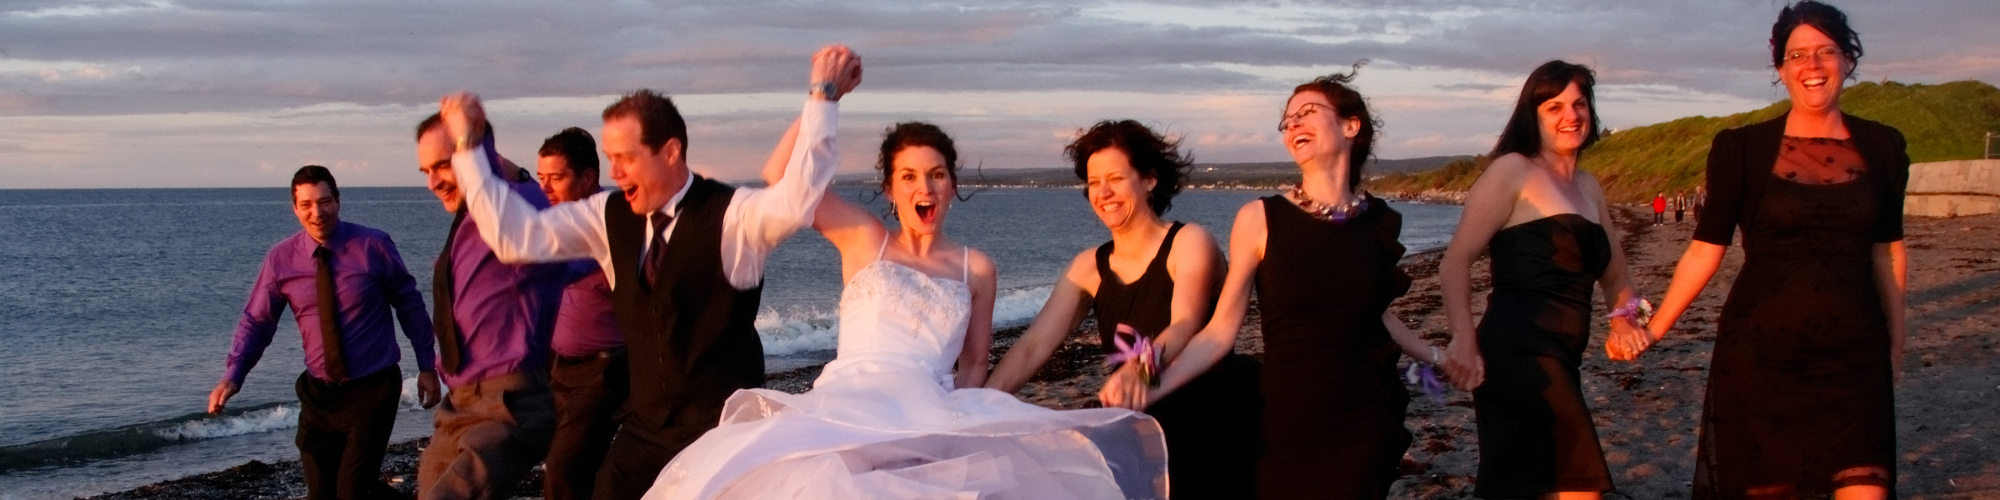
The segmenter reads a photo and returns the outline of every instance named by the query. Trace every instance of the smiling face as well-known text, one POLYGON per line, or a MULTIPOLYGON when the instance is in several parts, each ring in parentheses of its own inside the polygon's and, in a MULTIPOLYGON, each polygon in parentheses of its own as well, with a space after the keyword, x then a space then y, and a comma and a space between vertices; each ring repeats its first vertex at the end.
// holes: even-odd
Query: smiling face
POLYGON ((327 182, 293 185, 293 210, 308 235, 318 242, 324 243, 333 233, 339 225, 339 201, 331 186, 327 182))
POLYGON ((1810 25, 1800 24, 1791 34, 1786 42, 1784 53, 1788 59, 1779 69, 1779 75, 1795 108, 1813 111, 1831 112, 1837 110, 1841 86, 1852 64, 1842 52, 1834 40, 1810 25), (1831 57, 1822 60, 1818 55, 1831 50, 1831 57), (1791 57, 1802 53, 1803 57, 1791 57))
POLYGON ((1590 104, 1577 83, 1571 82, 1562 93, 1538 105, 1536 109, 1543 151, 1565 156, 1573 156, 1581 149, 1592 128, 1590 104))
POLYGON ((1284 135, 1284 143, 1296 162, 1301 165, 1317 161, 1338 161, 1330 166, 1345 168, 1345 156, 1350 152, 1352 141, 1360 131, 1361 125, 1358 119, 1340 117, 1326 96, 1316 91, 1296 92, 1288 102, 1279 126, 1284 135))
POLYGON ((448 137, 445 128, 440 126, 425 133, 419 138, 417 152, 418 170, 426 176, 426 186, 442 203, 447 212, 457 212, 462 205, 463 197, 457 186, 451 163, 451 158, 456 148, 448 137))
POLYGON ((896 214, 904 229, 927 235, 941 234, 942 224, 957 191, 943 155, 933 148, 926 146, 909 146, 897 152, 892 162, 888 190, 896 214))
POLYGON ((1157 183, 1156 179, 1142 175, 1132 166, 1128 155, 1118 147, 1108 147, 1094 153, 1087 159, 1086 193, 1094 212, 1108 229, 1116 231, 1130 224, 1138 214, 1153 215, 1148 196, 1157 183))
POLYGON ((580 200, 594 193, 596 189, 595 171, 585 171, 582 175, 578 175, 570 169, 568 160, 561 155, 538 156, 536 175, 543 191, 552 203, 560 203, 580 200))
POLYGON ((685 164, 681 162, 679 139, 669 139, 657 150, 645 146, 642 141, 643 130, 638 118, 634 114, 606 120, 603 126, 600 145, 611 167, 611 176, 636 214, 650 214, 660 209, 676 194, 686 177, 685 164))

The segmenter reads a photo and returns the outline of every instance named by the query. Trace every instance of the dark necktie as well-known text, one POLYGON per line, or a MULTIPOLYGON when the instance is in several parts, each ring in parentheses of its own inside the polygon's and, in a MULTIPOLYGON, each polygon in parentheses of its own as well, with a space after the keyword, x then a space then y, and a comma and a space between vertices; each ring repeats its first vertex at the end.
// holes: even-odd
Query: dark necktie
POLYGON ((322 351, 324 355, 327 380, 334 382, 343 382, 348 379, 342 343, 338 302, 331 263, 332 256, 330 250, 322 246, 315 249, 314 254, 316 271, 317 303, 322 351))
POLYGON ((461 346, 456 322, 453 316, 453 303, 452 252, 457 231, 465 219, 467 212, 462 208, 456 214, 448 232, 447 239, 441 253, 434 266, 433 295, 435 302, 433 310, 434 330, 443 364, 442 368, 446 374, 456 374, 461 367, 461 346))
POLYGON ((650 216, 653 228, 653 232, 649 246, 649 253, 643 267, 644 275, 648 289, 656 288, 659 269, 665 265, 665 243, 664 232, 674 217, 663 213, 656 212, 650 216))

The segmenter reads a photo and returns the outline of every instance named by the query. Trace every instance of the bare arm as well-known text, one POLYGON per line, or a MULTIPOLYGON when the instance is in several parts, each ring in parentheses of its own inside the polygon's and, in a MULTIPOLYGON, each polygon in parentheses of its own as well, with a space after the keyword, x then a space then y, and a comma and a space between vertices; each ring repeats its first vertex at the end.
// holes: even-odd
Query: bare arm
POLYGON ((955 381, 957 388, 975 388, 984 386, 988 378, 989 356, 993 338, 992 321, 997 285, 997 267, 984 253, 975 250, 968 253, 970 269, 971 311, 963 348, 958 360, 955 381))
POLYGON ((1726 246, 1696 240, 1691 242, 1679 261, 1673 278, 1647 329, 1652 341, 1656 341, 1662 338, 1699 295, 1719 268, 1727 251, 1726 246))
POLYGON ((1054 285, 1049 297, 1024 333, 1015 341, 987 380, 986 387, 1009 393, 1016 392, 1027 383, 1080 322, 1092 302, 1097 282, 1093 252, 1086 250, 1078 255, 1065 273, 1054 285))
POLYGON ((1875 279, 1888 324, 1891 344, 1890 353, 1894 380, 1901 382, 1903 363, 1903 351, 1906 334, 1906 324, 1907 256, 1904 241, 1898 241, 1874 244, 1872 254, 1875 279))
MULTIPOLYGON (((1163 357, 1166 363, 1157 388, 1148 388, 1127 370, 1121 370, 1106 382, 1106 386, 1100 393, 1100 400, 1107 406, 1141 410, 1151 403, 1165 397, 1211 368, 1232 350, 1247 313, 1249 298, 1264 252, 1268 231, 1261 200, 1252 200, 1238 211, 1229 243, 1231 260, 1218 300, 1215 313, 1206 326, 1194 334, 1177 353, 1163 357)), ((1177 339, 1167 338, 1162 343, 1180 343, 1177 339)))
POLYGON ((1484 252, 1493 235, 1503 228, 1510 216, 1518 198, 1525 169, 1530 167, 1519 156, 1509 155, 1493 162, 1470 189, 1454 234, 1442 258, 1439 274, 1451 339, 1446 349, 1445 372, 1451 382, 1462 390, 1470 391, 1483 383, 1484 373, 1483 359, 1478 347, 1476 327, 1471 314, 1471 265, 1484 252))
MULTIPOLYGON (((1635 296, 1627 259, 1622 249, 1622 236, 1613 220, 1600 185, 1594 176, 1582 170, 1578 170, 1588 202, 1595 205, 1600 225, 1606 233, 1611 254, 1611 258, 1604 273, 1598 281, 1608 310, 1615 310, 1635 296)), ((1637 325, 1630 320, 1619 318, 1611 321, 1610 334, 1604 343, 1610 359, 1623 360, 1634 360, 1650 343, 1650 339, 1643 330, 1644 325, 1637 325)))
POLYGON ((1205 325, 1203 319, 1210 317, 1211 308, 1227 270, 1227 264, 1216 241, 1206 229, 1194 224, 1188 224, 1176 235, 1175 250, 1168 261, 1168 271, 1175 288, 1170 311, 1170 324, 1155 336, 1163 350, 1163 358, 1173 359, 1205 325))
POLYGON ((1419 336, 1415 331, 1410 328, 1392 311, 1384 311, 1382 318, 1383 323, 1402 352, 1414 360, 1435 365, 1441 362, 1442 353, 1433 345, 1419 336))

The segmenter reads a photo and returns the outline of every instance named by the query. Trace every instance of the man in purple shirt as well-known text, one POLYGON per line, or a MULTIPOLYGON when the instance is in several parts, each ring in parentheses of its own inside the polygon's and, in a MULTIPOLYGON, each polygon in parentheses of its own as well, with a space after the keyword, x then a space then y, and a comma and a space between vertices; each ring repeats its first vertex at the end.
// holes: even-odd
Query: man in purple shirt
MULTIPOLYGON (((546 455, 554 427, 554 407, 548 383, 550 341, 569 264, 505 264, 479 236, 478 225, 463 212, 463 196, 456 186, 451 157, 456 148, 436 114, 417 126, 419 170, 427 175, 427 185, 455 218, 433 275, 434 325, 439 344, 438 365, 451 392, 436 412, 433 437, 420 458, 418 479, 419 499, 504 498, 519 479, 546 455)), ((537 208, 549 206, 537 183, 496 154, 489 162, 515 194, 537 208)))
MULTIPOLYGON (((551 500, 590 499, 596 475, 619 425, 613 416, 628 396, 630 376, 624 339, 619 332, 608 279, 594 260, 582 259, 570 262, 573 281, 565 288, 552 344, 556 359, 550 376, 556 407, 556 432, 545 462, 544 496, 551 500)), ((571 126, 546 139, 538 153, 537 174, 544 192, 555 205, 582 200, 600 191, 600 171, 595 139, 585 130, 571 126)))
POLYGON ((303 339, 306 369, 294 383, 301 405, 296 444, 300 448, 308 499, 379 498, 396 493, 378 479, 401 394, 402 379, 390 308, 413 347, 419 369, 419 402, 428 409, 439 401, 438 379, 432 365, 433 333, 423 300, 389 236, 378 230, 339 220, 339 192, 334 178, 324 166, 305 166, 292 179, 292 207, 304 230, 277 243, 268 253, 237 326, 224 377, 209 396, 208 412, 219 413, 269 346, 284 307, 290 306, 303 339))

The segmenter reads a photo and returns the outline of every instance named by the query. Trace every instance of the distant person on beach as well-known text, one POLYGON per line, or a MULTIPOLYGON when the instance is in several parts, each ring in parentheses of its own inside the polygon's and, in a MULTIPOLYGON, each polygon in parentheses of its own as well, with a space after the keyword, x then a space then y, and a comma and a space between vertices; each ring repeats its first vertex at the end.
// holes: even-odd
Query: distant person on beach
POLYGON ((860 58, 843 45, 831 45, 815 54, 798 140, 783 178, 767 188, 737 188, 694 174, 687 168, 687 124, 671 100, 644 88, 626 95, 604 110, 601 146, 620 189, 542 210, 532 197, 514 190, 488 167, 495 162, 477 95, 459 94, 443 98, 440 109, 458 146, 441 161, 454 170, 479 231, 477 240, 491 245, 505 262, 556 262, 587 257, 598 262, 610 282, 614 309, 629 352, 632 388, 621 413, 625 415, 596 479, 594 499, 640 498, 671 458, 719 421, 724 400, 736 390, 763 385, 763 349, 753 323, 760 304, 765 259, 782 240, 807 223, 838 163, 834 135, 839 98, 861 82, 860 58))
POLYGON ((1692 204, 1692 216, 1699 222, 1706 204, 1707 194, 1705 186, 1698 185, 1691 198, 1692 204))
POLYGON ((394 324, 400 323, 418 361, 418 402, 427 409, 438 403, 441 389, 433 364, 433 333, 422 297, 389 236, 381 231, 340 220, 340 193, 333 175, 324 167, 311 165, 300 168, 292 178, 292 209, 304 229, 273 246, 266 257, 237 326, 223 379, 209 395, 208 412, 220 413, 272 341, 282 311, 289 306, 302 336, 306 368, 294 384, 301 404, 297 440, 308 499, 369 499, 399 496, 380 480, 383 460, 401 398, 403 384, 394 324))
POLYGON ((1720 267, 1735 232, 1742 231, 1745 259, 1718 318, 1696 459, 1693 498, 1894 498, 1898 466, 1895 391, 1903 360, 1906 269, 1902 210, 1910 163, 1903 134, 1893 128, 1840 111, 1842 83, 1852 77, 1863 47, 1843 12, 1823 3, 1805 0, 1781 11, 1770 38, 1771 62, 1790 99, 1790 110, 1775 119, 1719 133, 1713 141, 1705 175, 1710 199, 1649 330, 1653 340, 1663 338, 1720 267))
MULTIPOLYGON (((1183 341, 1209 321, 1226 266, 1216 239, 1200 225, 1165 220, 1162 216, 1186 182, 1193 158, 1179 149, 1179 141, 1159 135, 1135 120, 1102 121, 1084 132, 1064 149, 1094 213, 1110 232, 1111 241, 1079 253, 1055 285, 1044 307, 994 370, 986 387, 1012 393, 1022 389, 1089 312, 1096 314, 1097 335, 1107 355, 1115 354, 1117 330, 1123 325, 1156 341, 1172 329, 1183 341)), ((1170 475, 1172 494, 1186 498, 1239 498, 1252 495, 1258 433, 1257 361, 1247 356, 1232 353, 1171 398, 1147 402, 1143 408, 1165 431, 1172 470, 1189 472, 1170 475)))
MULTIPOLYGON (((1295 87, 1277 123, 1286 147, 1300 169, 1301 182, 1285 193, 1250 201, 1237 212, 1230 240, 1229 264, 1214 317, 1200 330, 1170 329, 1161 342, 1168 350, 1157 387, 1150 387, 1128 367, 1112 375, 1102 395, 1107 406, 1142 408, 1152 401, 1171 402, 1178 390, 1196 390, 1203 375, 1228 358, 1247 315, 1252 289, 1256 292, 1266 347, 1260 379, 1262 451, 1255 470, 1257 498, 1382 499, 1401 475, 1398 465, 1413 439, 1404 423, 1409 396, 1397 373, 1399 354, 1434 362, 1438 351, 1403 324, 1388 308, 1413 282, 1397 265, 1407 249, 1398 241, 1403 217, 1382 200, 1359 189, 1380 126, 1347 73, 1321 77, 1295 87)), ((1210 411, 1239 413, 1243 408, 1214 407, 1210 411)), ((1207 472, 1175 470, 1175 474, 1207 472)))
POLYGON ((453 153, 477 147, 492 159, 476 166, 511 180, 496 183, 497 189, 510 190, 532 207, 547 207, 546 199, 538 184, 493 152, 491 131, 476 135, 459 134, 445 125, 445 116, 433 115, 420 123, 416 131, 418 167, 446 211, 456 214, 434 268, 434 325, 440 348, 438 363, 451 392, 434 414, 434 432, 420 459, 418 481, 420 499, 487 498, 503 494, 548 453, 556 420, 548 378, 551 339, 568 269, 566 265, 523 265, 503 262, 479 235, 485 225, 468 217, 464 192, 453 172, 473 165, 454 165, 453 153))
POLYGON ((1685 213, 1687 209, 1688 197, 1685 191, 1678 191, 1673 199, 1674 220, 1677 224, 1683 222, 1685 213))
MULTIPOLYGON (((594 259, 581 259, 569 262, 570 269, 550 347, 555 355, 550 381, 556 412, 555 432, 545 463, 544 495, 551 500, 589 499, 593 492, 595 478, 617 429, 616 413, 628 396, 630 373, 624 339, 618 328, 608 278, 594 259)), ((536 174, 543 191, 554 205, 582 201, 602 190, 596 142, 587 131, 571 126, 546 139, 539 150, 536 174)))
MULTIPOLYGON (((1577 165, 1580 153, 1599 139, 1593 72, 1585 66, 1552 60, 1531 72, 1492 154, 1495 159, 1469 190, 1460 221, 1440 263, 1441 286, 1452 339, 1446 353, 1445 370, 1451 382, 1473 393, 1480 454, 1476 495, 1483 498, 1599 498, 1614 487, 1583 391, 1579 368, 1591 333, 1593 284, 1601 288, 1609 311, 1633 297, 1618 234, 1598 180, 1577 165), (1471 265, 1483 253, 1490 253, 1493 285, 1483 319, 1473 325, 1471 265)), ((1637 324, 1615 320, 1607 347, 1631 348, 1644 337, 1637 324)), ((1654 200, 1656 223, 1665 203, 1663 193, 1654 200)))
POLYGON ((1664 223, 1664 213, 1667 209, 1668 201, 1664 196, 1664 192, 1659 192, 1652 202, 1652 207, 1654 215, 1654 225, 1660 225, 1664 223))

